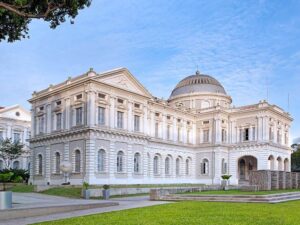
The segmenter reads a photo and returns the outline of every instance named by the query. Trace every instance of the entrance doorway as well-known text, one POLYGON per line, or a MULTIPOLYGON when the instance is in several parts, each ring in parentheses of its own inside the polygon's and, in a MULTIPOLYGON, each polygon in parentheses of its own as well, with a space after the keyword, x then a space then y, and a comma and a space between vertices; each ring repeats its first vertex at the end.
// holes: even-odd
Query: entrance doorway
POLYGON ((257 169, 257 160, 255 157, 251 156, 242 156, 238 161, 238 168, 239 182, 245 182, 249 181, 249 177, 250 171, 256 171, 257 169))

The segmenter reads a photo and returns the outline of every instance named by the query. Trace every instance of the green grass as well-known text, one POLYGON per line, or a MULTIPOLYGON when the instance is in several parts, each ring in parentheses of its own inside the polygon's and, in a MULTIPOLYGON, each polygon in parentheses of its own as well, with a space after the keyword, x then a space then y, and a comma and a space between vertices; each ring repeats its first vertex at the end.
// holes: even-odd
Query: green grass
POLYGON ((290 189, 286 190, 281 190, 263 191, 259 191, 255 192, 251 191, 232 190, 230 190, 224 191, 225 190, 211 191, 193 192, 183 193, 179 193, 177 194, 194 195, 263 195, 274 194, 292 192, 299 192, 300 190, 298 189, 290 189))
POLYGON ((239 225, 299 225, 300 218, 299 217, 300 201, 294 201, 276 204, 254 203, 232 203, 210 202, 184 202, 133 209, 92 215, 56 221, 40 223, 44 225, 100 225, 183 225, 239 225))
POLYGON ((19 192, 23 193, 34 192, 34 186, 32 185, 20 184, 16 184, 16 185, 8 189, 13 192, 19 192))
POLYGON ((55 188, 51 188, 47 190, 41 192, 39 193, 45 194, 59 196, 63 197, 76 198, 81 198, 81 192, 82 188, 80 187, 57 187, 55 188))

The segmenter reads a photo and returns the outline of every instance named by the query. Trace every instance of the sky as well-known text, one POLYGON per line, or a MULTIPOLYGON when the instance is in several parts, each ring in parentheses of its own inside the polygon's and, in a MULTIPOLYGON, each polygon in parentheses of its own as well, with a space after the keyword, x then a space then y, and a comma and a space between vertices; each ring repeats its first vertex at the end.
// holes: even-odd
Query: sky
POLYGON ((178 82, 186 76, 194 74, 198 67, 201 73, 211 75, 220 81, 233 100, 233 105, 238 106, 258 103, 263 98, 291 113, 294 120, 291 131, 292 138, 300 137, 300 102, 298 98, 300 83, 300 1, 296 0, 225 0, 174 0, 163 1, 153 0, 94 0, 90 7, 79 12, 73 25, 67 22, 53 30, 48 23, 40 20, 32 21, 29 27, 30 38, 12 43, 0 42, 0 106, 19 104, 30 110, 28 100, 33 92, 46 88, 51 84, 59 83, 71 76, 73 77, 85 73, 92 67, 97 73, 119 67, 125 67, 155 96, 167 99, 178 82))

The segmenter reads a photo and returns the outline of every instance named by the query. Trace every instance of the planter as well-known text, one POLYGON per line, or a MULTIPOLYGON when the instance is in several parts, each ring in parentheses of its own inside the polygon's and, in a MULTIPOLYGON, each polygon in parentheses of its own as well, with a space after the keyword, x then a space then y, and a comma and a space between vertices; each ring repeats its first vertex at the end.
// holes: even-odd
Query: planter
POLYGON ((102 190, 103 198, 104 200, 108 200, 110 196, 110 190, 108 189, 104 190, 102 190))
POLYGON ((0 210, 7 209, 13 208, 12 207, 12 192, 10 191, 0 191, 0 210))
POLYGON ((83 190, 82 191, 82 195, 84 199, 90 199, 90 190, 86 189, 85 189, 83 190))

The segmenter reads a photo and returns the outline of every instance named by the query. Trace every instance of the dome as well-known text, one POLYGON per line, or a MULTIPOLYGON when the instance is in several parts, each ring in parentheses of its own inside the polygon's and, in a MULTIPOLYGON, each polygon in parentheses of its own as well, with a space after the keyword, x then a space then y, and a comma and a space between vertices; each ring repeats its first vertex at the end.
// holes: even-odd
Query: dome
POLYGON ((192 75, 187 77, 180 81, 174 89, 171 94, 170 99, 180 95, 195 93, 208 93, 206 92, 213 93, 217 93, 227 95, 225 90, 223 86, 214 78, 208 75, 204 75, 197 71, 195 75, 192 75))

